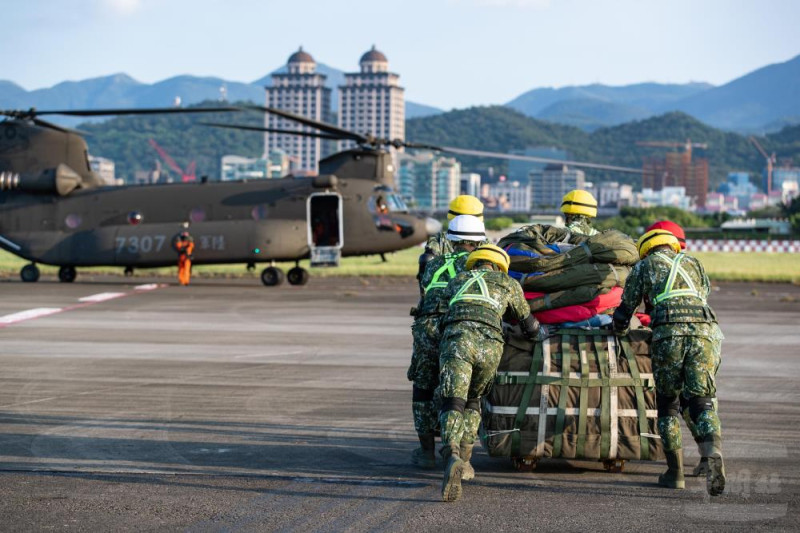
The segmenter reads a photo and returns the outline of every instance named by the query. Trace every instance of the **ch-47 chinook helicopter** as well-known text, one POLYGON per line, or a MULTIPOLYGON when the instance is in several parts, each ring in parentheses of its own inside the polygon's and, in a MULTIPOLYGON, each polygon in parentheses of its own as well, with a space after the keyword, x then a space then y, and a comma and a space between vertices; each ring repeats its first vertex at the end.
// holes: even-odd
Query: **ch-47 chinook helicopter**
POLYGON ((36 281, 40 275, 36 263, 59 265, 59 280, 70 283, 76 276, 76 266, 119 266, 131 274, 134 268, 173 266, 177 259, 171 243, 187 221, 191 223, 190 232, 195 240, 194 264, 246 263, 250 269, 260 262, 290 261, 296 264, 286 274, 271 264, 260 275, 265 286, 279 285, 285 278, 294 285, 306 284, 309 274, 296 263, 310 256, 312 264, 337 264, 341 256, 384 254, 417 245, 442 228, 438 221, 408 212, 402 199, 393 191, 394 169, 388 147, 434 150, 459 154, 518 159, 638 173, 638 169, 427 145, 363 135, 281 110, 249 105, 247 109, 272 113, 319 131, 283 130, 240 125, 207 123, 212 126, 354 141, 358 146, 319 160, 319 176, 233 182, 212 182, 105 187, 89 168, 87 144, 79 134, 41 120, 38 116, 58 114, 82 116, 168 112, 239 111, 243 108, 193 108, 186 110, 0 111, 11 119, 0 123, 0 247, 32 262, 21 269, 22 281, 36 281))
MULTIPOLYGON (((418 245, 442 227, 438 221, 409 213, 401 199, 393 191, 393 168, 390 154, 366 142, 359 148, 338 153, 319 161, 319 176, 233 182, 209 182, 105 187, 89 166, 87 144, 79 133, 47 122, 37 117, 57 114, 79 116, 186 112, 239 111, 239 107, 174 109, 65 111, 0 111, 10 119, 0 122, 0 247, 31 262, 19 272, 23 281, 32 282, 39 279, 38 263, 59 266, 58 278, 65 283, 75 280, 77 266, 119 266, 132 274, 133 269, 175 265, 177 256, 170 243, 188 221, 195 244, 194 264, 246 263, 251 269, 260 262, 295 261, 309 257, 317 264, 337 264, 340 256, 383 254, 418 245)), ((260 273, 266 286, 278 285, 286 277, 291 284, 305 284, 310 274, 297 265, 286 274, 271 264, 260 273)))

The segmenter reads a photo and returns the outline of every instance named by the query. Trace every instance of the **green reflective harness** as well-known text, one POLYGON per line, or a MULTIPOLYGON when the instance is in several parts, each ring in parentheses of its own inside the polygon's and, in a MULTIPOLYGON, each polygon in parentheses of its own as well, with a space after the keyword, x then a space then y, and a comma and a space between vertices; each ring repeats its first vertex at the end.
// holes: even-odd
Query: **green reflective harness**
POLYGON ((446 259, 444 264, 435 272, 431 281, 424 289, 424 293, 427 294, 431 289, 448 287, 447 286, 450 280, 456 276, 456 273, 454 265, 459 258, 467 254, 467 252, 456 252, 458 253, 448 254, 445 257, 446 259), (443 274, 447 274, 447 280, 440 280, 443 274))
POLYGON ((489 295, 488 286, 483 278, 487 271, 470 271, 469 274, 471 277, 461 288, 454 297, 450 300, 449 305, 451 306, 455 303, 461 301, 481 301, 489 304, 493 307, 498 310, 502 309, 502 304, 498 301, 489 295), (477 284, 481 294, 467 292, 472 286, 477 284))
POLYGON ((695 287, 690 277, 680 264, 682 260, 686 257, 684 253, 679 253, 673 260, 657 251, 654 255, 662 259, 670 264, 670 272, 663 291, 655 297, 653 303, 657 305, 669 299, 686 296, 697 297, 705 306, 706 300, 695 287), (679 275, 688 287, 684 289, 674 289, 675 281, 679 275))

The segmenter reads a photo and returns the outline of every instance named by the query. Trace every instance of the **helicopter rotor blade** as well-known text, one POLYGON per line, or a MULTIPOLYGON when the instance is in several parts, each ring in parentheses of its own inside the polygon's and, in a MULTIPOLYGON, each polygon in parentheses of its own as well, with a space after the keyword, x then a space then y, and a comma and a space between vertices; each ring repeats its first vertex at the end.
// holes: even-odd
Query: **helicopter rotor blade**
POLYGON ((373 144, 369 138, 351 131, 340 128, 336 126, 278 109, 255 105, 250 105, 245 107, 248 109, 261 111, 279 116, 292 121, 297 122, 316 129, 328 134, 337 136, 341 140, 352 140, 360 144, 373 144))
POLYGON ((497 152, 464 149, 455 147, 441 146, 439 151, 470 156, 484 157, 525 161, 573 166, 577 167, 637 174, 643 174, 643 170, 639 168, 625 167, 576 161, 564 160, 512 154, 505 154, 497 152))
POLYGON ((124 115, 174 114, 197 113, 224 112, 236 112, 241 111, 241 108, 230 106, 225 107, 193 108, 147 108, 135 109, 131 108, 111 109, 79 110, 30 110, 31 116, 50 115, 85 116, 124 115))
POLYGON ((314 132, 310 132, 299 130, 291 130, 253 126, 234 124, 213 123, 205 122, 199 122, 200 125, 223 128, 244 130, 276 133, 318 138, 336 140, 343 140, 342 137, 324 133, 314 132))

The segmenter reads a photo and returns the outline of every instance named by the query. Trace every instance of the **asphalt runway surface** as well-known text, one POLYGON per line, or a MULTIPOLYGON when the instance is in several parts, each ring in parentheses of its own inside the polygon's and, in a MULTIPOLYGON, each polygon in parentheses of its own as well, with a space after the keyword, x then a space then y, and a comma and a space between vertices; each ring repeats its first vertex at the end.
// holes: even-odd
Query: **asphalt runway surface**
MULTIPOLYGON (((409 453, 417 444, 410 413, 411 387, 405 376, 411 350, 409 308, 416 303, 415 284, 411 279, 314 279, 305 287, 264 288, 257 280, 196 279, 190 287, 177 287, 172 279, 135 280, 106 276, 65 284, 46 278, 35 284, 22 284, 17 278, 0 280, 0 526, 5 531, 51 530, 324 531, 401 531, 798 530, 800 483, 797 443, 800 438, 800 286, 783 285, 721 284, 711 297, 726 337, 718 383, 728 483, 725 495, 709 498, 703 479, 689 478, 683 492, 659 488, 655 483, 664 463, 628 462, 623 473, 607 473, 598 462, 543 460, 533 473, 515 472, 507 459, 494 459, 475 449, 476 480, 464 483, 463 499, 452 504, 440 502, 441 470, 423 471, 410 466, 409 453)), ((697 451, 684 427, 685 456, 689 470, 697 461, 697 451)))

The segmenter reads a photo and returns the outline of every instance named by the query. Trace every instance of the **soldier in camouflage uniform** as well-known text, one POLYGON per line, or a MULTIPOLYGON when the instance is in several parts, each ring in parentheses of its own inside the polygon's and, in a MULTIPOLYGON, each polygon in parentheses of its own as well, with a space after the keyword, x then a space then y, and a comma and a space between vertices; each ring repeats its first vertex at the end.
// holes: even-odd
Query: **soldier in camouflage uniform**
POLYGON ((639 240, 638 245, 641 261, 635 265, 626 282, 621 304, 614 313, 614 329, 619 335, 626 332, 632 315, 642 301, 653 307, 651 326, 653 330, 651 354, 657 393, 658 425, 669 469, 659 477, 658 484, 671 488, 684 488, 682 440, 679 418, 682 396, 687 407, 699 441, 702 456, 708 462, 707 489, 711 496, 721 494, 726 483, 721 446, 721 425, 714 403, 716 392, 715 376, 720 363, 722 334, 713 311, 707 304, 710 283, 699 260, 682 253, 677 239, 669 231, 657 229, 645 233, 639 240))
MULTIPOLYGON (((436 256, 452 252, 453 248, 452 242, 447 237, 447 230, 444 230, 439 233, 431 236, 426 243, 425 249, 419 258, 419 268, 417 278, 420 282, 420 291, 423 292, 423 287, 421 283, 421 279, 426 267, 426 264, 436 256)), ((464 215, 470 215, 478 218, 483 222, 483 205, 478 198, 470 195, 459 195, 449 203, 448 220, 451 221, 457 216, 464 215)), ((487 243, 485 237, 482 243, 487 243)))
POLYGON ((438 409, 434 402, 434 391, 439 383, 439 343, 440 339, 439 320, 447 308, 447 303, 441 299, 449 282, 458 273, 464 271, 467 257, 485 238, 485 230, 483 222, 475 216, 461 215, 450 221, 448 229, 448 241, 453 245, 453 252, 437 256, 428 263, 421 280, 424 291, 424 295, 417 307, 412 327, 413 339, 413 355, 407 374, 408 379, 413 382, 412 409, 414 423, 421 445, 412 452, 412 462, 417 466, 430 469, 435 468, 435 443, 434 436, 438 423, 438 409))
POLYGON ((442 454, 446 464, 442 488, 443 501, 455 501, 461 496, 461 481, 466 470, 474 471, 469 464, 480 421, 480 397, 485 394, 497 370, 503 351, 502 319, 506 312, 520 321, 523 331, 531 338, 535 337, 539 326, 530 309, 519 284, 507 275, 510 257, 496 245, 487 244, 479 247, 469 255, 465 266, 470 270, 458 274, 449 284, 443 297, 450 307, 442 320, 443 331, 440 354, 440 383, 438 391, 442 404, 439 420, 441 430, 442 454))
MULTIPOLYGON (((665 230, 671 233, 678 241, 682 251, 686 249, 685 232, 681 226, 669 220, 661 220, 655 222, 646 228, 645 232, 657 229, 665 230)), ((698 436, 697 429, 691 418, 686 398, 682 395, 680 396, 681 408, 681 414, 695 441, 702 457, 702 437, 698 436)), ((708 463, 706 458, 701 457, 700 461, 693 471, 691 475, 695 477, 706 476, 708 472, 708 463)), ((649 315, 652 314, 652 309, 645 307, 645 313, 649 315)), ((713 401, 715 412, 717 409, 717 400, 715 397, 713 401)))
POLYGON ((589 192, 577 189, 568 193, 563 197, 561 207, 561 212, 565 214, 566 222, 566 228, 575 234, 590 236, 596 235, 599 232, 591 226, 591 219, 597 217, 597 201, 589 192))

